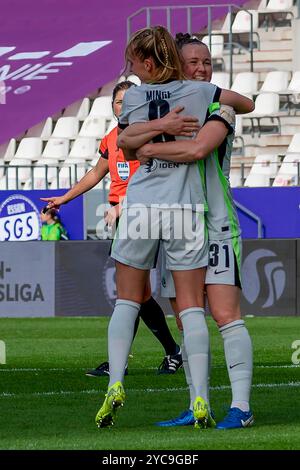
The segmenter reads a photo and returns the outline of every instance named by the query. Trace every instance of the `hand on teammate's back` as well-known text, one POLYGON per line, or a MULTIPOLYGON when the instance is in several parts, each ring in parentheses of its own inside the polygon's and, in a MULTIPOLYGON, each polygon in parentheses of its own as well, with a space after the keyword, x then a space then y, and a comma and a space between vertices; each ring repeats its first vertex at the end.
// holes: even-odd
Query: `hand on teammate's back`
POLYGON ((162 118, 161 119, 161 124, 163 127, 163 132, 167 133, 171 135, 191 137, 194 132, 198 132, 200 128, 198 118, 190 115, 185 116, 180 114, 185 108, 181 106, 177 106, 162 118))

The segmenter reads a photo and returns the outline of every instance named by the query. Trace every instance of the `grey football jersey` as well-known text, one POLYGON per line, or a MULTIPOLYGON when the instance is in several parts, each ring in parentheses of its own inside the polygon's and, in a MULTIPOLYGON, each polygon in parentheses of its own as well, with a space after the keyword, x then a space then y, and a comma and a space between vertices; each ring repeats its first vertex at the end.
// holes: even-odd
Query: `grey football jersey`
POLYGON ((223 142, 205 161, 206 194, 208 206, 208 211, 206 215, 206 220, 209 236, 209 240, 223 240, 234 237, 239 236, 241 232, 236 209, 233 199, 232 193, 229 182, 229 177, 232 147, 234 137, 235 119, 235 115, 232 109, 226 106, 215 106, 207 120, 221 120, 225 123, 229 130, 228 136, 223 142))
MULTIPOLYGON (((132 87, 126 91, 123 102, 121 115, 119 119, 119 126, 124 128, 126 125, 138 122, 143 122, 162 117, 177 106, 184 106, 184 115, 192 115, 198 117, 200 126, 204 124, 207 114, 208 107, 214 100, 215 95, 219 95, 220 89, 210 83, 191 81, 172 81, 164 84, 143 84, 138 87, 132 87)), ((187 204, 193 207, 197 204, 206 205, 203 184, 203 177, 197 163, 175 163, 161 160, 158 158, 151 160, 150 164, 140 166, 129 182, 127 193, 127 205, 139 203, 149 206, 153 204, 160 204, 164 203, 168 205, 176 204, 181 205, 187 204)), ((161 142, 175 140, 175 137, 165 134, 156 137, 153 142, 161 142)), ((185 138, 176 136, 176 140, 185 138)))

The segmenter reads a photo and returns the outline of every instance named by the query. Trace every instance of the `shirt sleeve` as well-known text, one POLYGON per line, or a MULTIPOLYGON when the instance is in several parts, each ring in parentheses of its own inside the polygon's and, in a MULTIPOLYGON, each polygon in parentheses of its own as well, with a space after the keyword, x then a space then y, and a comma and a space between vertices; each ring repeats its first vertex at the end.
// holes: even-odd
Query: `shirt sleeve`
POLYGON ((107 160, 108 160, 109 155, 108 152, 108 147, 107 138, 105 135, 101 141, 98 151, 99 158, 100 157, 101 157, 107 160))
POLYGON ((218 102, 220 101, 220 97, 222 90, 222 89, 217 86, 216 87, 214 95, 213 102, 218 102))
POLYGON ((235 112, 233 108, 227 105, 220 105, 220 103, 212 103, 212 104, 209 108, 208 116, 206 122, 212 121, 215 120, 220 121, 224 123, 228 130, 228 135, 234 133, 235 127, 235 112))

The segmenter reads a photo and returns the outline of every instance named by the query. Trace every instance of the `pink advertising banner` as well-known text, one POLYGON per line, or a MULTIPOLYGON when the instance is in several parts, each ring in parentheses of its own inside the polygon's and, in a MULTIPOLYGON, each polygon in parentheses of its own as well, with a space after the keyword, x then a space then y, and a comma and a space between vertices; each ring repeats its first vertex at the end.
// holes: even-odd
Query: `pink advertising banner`
MULTIPOLYGON (((0 5, 0 144, 20 135, 25 131, 50 116, 54 115, 66 106, 88 95, 120 75, 124 64, 124 50, 127 39, 127 18, 142 8, 166 5, 177 6, 184 5, 221 4, 230 3, 221 0, 200 2, 193 0, 154 0, 146 2, 138 0, 125 1, 121 0, 1 0, 0 5)), ((198 31, 207 24, 207 9, 191 9, 191 15, 193 32, 198 31)), ((186 13, 182 10, 174 11, 170 26, 171 32, 187 31, 186 13)), ((167 24, 166 13, 158 10, 152 14, 151 24, 167 24)), ((146 25, 146 11, 132 19, 132 28, 137 29, 146 25)), ((225 8, 213 11, 214 17, 225 13, 225 8)), ((244 2, 235 1, 240 4, 244 2)))

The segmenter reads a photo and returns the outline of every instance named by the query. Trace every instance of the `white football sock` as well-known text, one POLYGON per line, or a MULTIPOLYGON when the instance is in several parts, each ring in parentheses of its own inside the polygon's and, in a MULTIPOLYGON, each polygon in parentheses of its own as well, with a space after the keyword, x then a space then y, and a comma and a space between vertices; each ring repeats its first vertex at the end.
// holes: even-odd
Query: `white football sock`
POLYGON ((113 313, 108 328, 108 345, 109 367, 110 375, 109 386, 113 385, 116 381, 123 381, 125 369, 127 363, 128 357, 133 339, 135 321, 139 313, 140 308, 140 304, 127 300, 117 299, 113 313))

